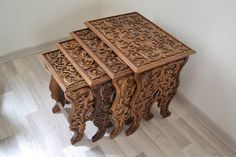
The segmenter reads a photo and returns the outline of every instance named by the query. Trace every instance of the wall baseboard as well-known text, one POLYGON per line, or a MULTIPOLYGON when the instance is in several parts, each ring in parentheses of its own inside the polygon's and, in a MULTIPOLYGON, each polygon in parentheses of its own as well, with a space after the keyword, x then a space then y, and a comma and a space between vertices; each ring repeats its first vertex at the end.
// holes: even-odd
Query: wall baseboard
POLYGON ((217 124, 212 120, 204 113, 194 105, 192 104, 190 100, 186 97, 179 91, 178 92, 178 96, 180 96, 183 101, 186 102, 187 106, 184 107, 187 107, 189 112, 191 112, 194 116, 196 118, 201 121, 204 126, 206 127, 213 133, 218 137, 220 138, 222 142, 229 146, 232 150, 236 152, 236 140, 224 130, 217 124))
POLYGON ((44 52, 56 49, 56 45, 57 43, 70 38, 69 36, 65 37, 64 37, 50 41, 43 43, 39 45, 34 46, 10 52, 1 56, 0 57, 0 63, 2 63, 16 59, 29 55, 31 55, 44 52))

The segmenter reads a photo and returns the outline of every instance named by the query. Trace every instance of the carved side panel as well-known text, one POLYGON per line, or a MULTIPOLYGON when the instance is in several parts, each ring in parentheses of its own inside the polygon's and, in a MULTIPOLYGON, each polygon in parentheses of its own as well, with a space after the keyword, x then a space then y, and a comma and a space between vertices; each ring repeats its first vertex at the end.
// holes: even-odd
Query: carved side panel
POLYGON ((154 117, 150 110, 152 105, 155 101, 158 101, 159 106, 161 110, 161 113, 162 117, 166 117, 170 115, 170 113, 168 109, 169 104, 176 93, 178 85, 179 85, 179 75, 181 70, 183 66, 186 62, 188 58, 183 58, 183 59, 170 63, 146 72, 142 74, 141 83, 141 90, 138 96, 134 105, 132 103, 131 109, 131 113, 133 120, 130 126, 126 132, 126 135, 130 135, 135 132, 139 125, 142 118, 146 120, 149 120, 154 117))
POLYGON ((157 68, 153 70, 151 70, 142 74, 136 79, 141 89, 134 103, 131 104, 131 113, 132 119, 133 119, 131 124, 126 132, 126 135, 130 135, 136 131, 136 130, 139 126, 141 119, 143 118, 147 120, 151 119, 153 116, 153 115, 150 111, 150 109, 154 101, 154 95, 157 89, 159 79, 161 74, 162 68, 157 68))
POLYGON ((163 118, 167 117, 171 114, 169 110, 168 109, 170 103, 174 96, 176 95, 178 86, 179 86, 179 76, 182 69, 188 58, 187 57, 178 61, 170 63, 162 67, 162 71, 160 79, 158 84, 157 91, 158 91, 155 96, 156 101, 157 100, 159 108, 160 108, 161 112, 160 112, 163 118))
POLYGON ((93 115, 93 111, 95 103, 95 99, 90 88, 86 87, 73 91, 67 91, 65 95, 68 101, 71 103, 72 107, 71 112, 70 110, 68 121, 69 119, 70 129, 74 132, 74 136, 71 139, 71 143, 74 144, 81 140, 84 134, 85 126, 86 121, 95 119, 94 118, 93 115))
POLYGON ((106 131, 106 129, 112 126, 111 119, 111 114, 110 109, 114 100, 115 94, 115 89, 111 82, 111 80, 103 85, 98 87, 95 89, 93 89, 94 93, 96 96, 96 104, 94 114, 95 115, 94 122, 95 125, 98 129, 97 133, 92 137, 92 141, 94 142, 102 138, 104 135, 106 131))
POLYGON ((130 118, 130 106, 131 100, 135 92, 136 87, 137 85, 135 79, 133 75, 129 75, 121 78, 117 80, 113 80, 113 85, 115 86, 116 90, 116 97, 113 104, 111 109, 112 115, 112 117, 115 123, 115 127, 111 133, 110 136, 112 139, 118 135, 122 130, 126 121, 130 118))

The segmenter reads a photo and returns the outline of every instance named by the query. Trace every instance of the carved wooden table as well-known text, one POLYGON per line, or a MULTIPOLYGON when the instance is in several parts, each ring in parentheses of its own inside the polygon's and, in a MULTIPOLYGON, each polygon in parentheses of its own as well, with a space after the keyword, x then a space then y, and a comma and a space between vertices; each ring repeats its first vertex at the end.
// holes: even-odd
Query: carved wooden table
POLYGON ((116 90, 116 97, 111 108, 112 116, 113 121, 114 119, 115 127, 110 134, 110 138, 113 138, 119 134, 122 130, 125 122, 129 123, 128 122, 130 115, 130 104, 136 88, 136 83, 133 72, 112 50, 89 29, 85 29, 77 31, 71 33, 72 35, 89 54, 104 70, 112 79, 112 82, 116 90))
POLYGON ((73 144, 79 141, 83 137, 85 126, 85 122, 89 120, 93 121, 94 119, 93 113, 93 109, 95 105, 95 100, 90 88, 86 82, 69 61, 59 50, 54 50, 56 51, 49 52, 41 55, 41 59, 42 59, 44 64, 48 70, 52 75, 49 87, 51 92, 51 97, 56 101, 56 105, 53 108, 53 113, 57 112, 62 111, 68 119, 70 125, 70 129, 74 132, 74 136, 71 139, 71 143, 73 144), (71 108, 68 114, 63 108, 65 104, 65 97, 71 105, 71 108))
POLYGON ((107 128, 111 127, 112 125, 110 114, 110 108, 113 102, 115 95, 115 90, 110 78, 105 72, 88 54, 80 45, 78 42, 73 39, 71 40, 65 41, 58 44, 59 48, 62 52, 74 66, 83 77, 87 83, 88 83, 91 88, 92 91, 95 96, 96 104, 94 112, 95 116, 94 122, 95 126, 99 129, 98 131, 92 139, 94 142, 98 140, 103 137, 105 133, 107 128))
POLYGON ((52 97, 58 103, 53 107, 53 112, 63 111, 63 107, 67 99, 72 106, 68 117, 70 125, 70 129, 75 133, 70 143, 78 142, 83 137, 86 121, 91 120, 98 129, 97 133, 93 136, 92 140, 96 141, 102 138, 105 133, 107 128, 112 127, 114 122, 114 128, 110 134, 110 138, 116 137, 122 130, 125 124, 130 125, 125 135, 131 135, 139 126, 141 119, 148 120, 153 118, 151 111, 152 104, 157 101, 163 118, 167 117, 171 114, 168 108, 172 99, 176 94, 179 83, 179 76, 182 69, 188 58, 194 51, 139 14, 137 12, 109 17, 101 19, 89 21, 85 23, 89 28, 71 32, 73 39, 61 42, 57 45, 60 50, 43 54, 42 59, 44 63, 52 75, 50 86, 52 97))
POLYGON ((127 136, 131 134, 138 128, 141 119, 143 118, 147 120, 151 119, 153 115, 150 111, 151 106, 155 100, 158 101, 158 105, 160 108, 162 117, 166 117, 170 115, 168 107, 173 97, 176 93, 179 82, 179 74, 184 64, 186 63, 188 56, 194 53, 194 51, 173 37, 138 13, 137 12, 121 15, 90 21, 85 23, 90 29, 114 51, 136 74, 135 76, 137 83, 137 88, 131 104, 131 115, 133 120, 129 128, 126 132, 127 136))

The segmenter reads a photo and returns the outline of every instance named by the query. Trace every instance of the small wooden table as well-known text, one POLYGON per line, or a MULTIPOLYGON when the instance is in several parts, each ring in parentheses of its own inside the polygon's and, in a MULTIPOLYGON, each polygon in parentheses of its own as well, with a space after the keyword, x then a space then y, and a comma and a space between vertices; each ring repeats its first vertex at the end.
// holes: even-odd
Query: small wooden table
POLYGON ((150 108, 154 101, 154 100, 158 101, 158 106, 160 107, 162 116, 166 117, 170 115, 168 107, 173 97, 176 93, 179 82, 179 74, 184 64, 186 63, 188 56, 194 53, 194 51, 173 37, 138 13, 135 12, 127 14, 109 17, 85 22, 86 25, 102 40, 132 69, 136 73, 135 78, 137 82, 137 88, 131 104, 131 115, 133 119, 132 123, 126 133, 128 135, 132 134, 138 127, 141 119, 143 118, 147 120, 153 117, 152 113, 150 112, 150 108))
POLYGON ((95 125, 98 129, 97 133, 92 137, 92 141, 96 141, 100 139, 104 136, 105 133, 107 128, 111 127, 112 125, 110 114, 110 108, 113 102, 115 95, 115 90, 111 82, 111 79, 105 72, 88 54, 80 45, 76 40, 72 39, 70 40, 62 42, 57 45, 62 52, 76 69, 83 77, 90 87, 95 97, 96 104, 94 112, 95 117, 94 122, 95 125))

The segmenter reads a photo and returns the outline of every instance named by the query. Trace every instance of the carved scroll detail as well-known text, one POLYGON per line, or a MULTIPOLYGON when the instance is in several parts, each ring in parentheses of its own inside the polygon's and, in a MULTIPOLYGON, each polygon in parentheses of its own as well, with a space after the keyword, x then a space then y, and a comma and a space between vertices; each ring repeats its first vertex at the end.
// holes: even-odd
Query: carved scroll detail
POLYGON ((141 90, 137 98, 136 97, 136 102, 135 104, 131 106, 131 113, 133 120, 130 126, 126 132, 126 135, 130 135, 135 132, 139 125, 142 118, 146 120, 149 120, 154 117, 150 110, 152 105, 155 101, 158 101, 159 106, 161 110, 161 113, 162 117, 166 117, 170 115, 170 111, 169 113, 168 108, 170 102, 176 93, 178 85, 179 85, 179 74, 183 66, 186 61, 186 58, 179 60, 148 71, 142 74, 140 81, 141 83, 141 90))
POLYGON ((87 22, 88 26, 93 28, 103 37, 119 50, 122 55, 126 57, 133 64, 137 67, 141 67, 150 63, 154 62, 170 57, 181 54, 187 53, 191 49, 186 46, 167 33, 157 26, 146 19, 138 13, 129 13, 131 14, 120 15, 92 21, 87 22))
POLYGON ((67 91, 65 95, 67 100, 71 102, 72 107, 68 118, 70 126, 71 131, 75 132, 74 133, 74 135, 71 139, 71 143, 74 144, 81 140, 84 134, 85 126, 86 121, 95 119, 94 118, 94 116, 92 114, 95 103, 95 99, 90 88, 86 87, 73 91, 67 91))
POLYGON ((113 119, 115 123, 115 127, 111 133, 110 136, 112 139, 116 137, 122 130, 126 121, 130 118, 130 104, 131 100, 136 88, 136 82, 133 75, 129 75, 121 78, 117 80, 113 80, 113 85, 115 86, 116 90, 116 97, 113 104, 111 108, 112 116, 113 119))
POLYGON ((160 112, 163 118, 170 116, 171 113, 170 112, 168 109, 170 103, 174 96, 176 95, 178 86, 179 86, 179 76, 182 69, 188 58, 187 57, 178 61, 170 63, 162 67, 163 70, 162 71, 161 75, 157 88, 157 92, 155 96, 155 98, 158 103, 158 107, 159 107, 161 111, 160 112))
POLYGON ((111 82, 111 80, 103 85, 92 89, 94 93, 96 96, 96 104, 94 112, 95 117, 94 120, 94 124, 98 129, 97 133, 92 137, 92 141, 94 142, 100 139, 104 136, 106 129, 112 126, 111 119, 111 114, 110 109, 114 100, 115 94, 115 89, 111 82))
POLYGON ((95 33, 88 29, 84 29, 76 32, 76 33, 79 37, 85 44, 89 46, 89 47, 100 60, 114 73, 121 73, 125 70, 128 70, 129 68, 113 51, 113 50, 104 43, 101 39, 97 37, 95 33))
POLYGON ((60 44, 73 59, 83 70, 92 80, 98 79, 103 77, 107 75, 106 74, 100 66, 94 61, 80 45, 74 40, 70 40, 65 42, 60 43, 60 44))
POLYGON ((84 80, 82 77, 73 66, 65 56, 58 50, 59 51, 55 51, 48 53, 47 53, 44 55, 47 60, 54 69, 58 75, 62 80, 64 84, 67 88, 69 88, 73 86, 75 86, 84 80))

